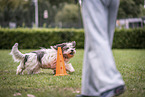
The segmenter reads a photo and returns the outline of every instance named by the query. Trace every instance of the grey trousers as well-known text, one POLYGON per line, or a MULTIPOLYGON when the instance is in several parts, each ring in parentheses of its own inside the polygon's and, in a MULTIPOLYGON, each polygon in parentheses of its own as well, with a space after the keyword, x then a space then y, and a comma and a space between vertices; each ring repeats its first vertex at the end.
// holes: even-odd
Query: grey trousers
POLYGON ((114 32, 117 14, 119 4, 119 0, 83 0, 82 7, 82 13, 84 26, 85 32, 85 49, 83 66, 82 79, 82 91, 81 91, 83 95, 94 96, 100 96, 101 93, 106 91, 117 87, 121 85, 124 85, 124 82, 119 72, 116 67, 112 53, 111 47, 112 47, 113 36, 114 32))

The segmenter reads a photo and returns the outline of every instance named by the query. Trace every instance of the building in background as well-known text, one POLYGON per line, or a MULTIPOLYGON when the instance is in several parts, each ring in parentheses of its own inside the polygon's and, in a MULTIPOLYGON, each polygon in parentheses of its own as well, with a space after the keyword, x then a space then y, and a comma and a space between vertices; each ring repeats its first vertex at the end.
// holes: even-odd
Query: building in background
POLYGON ((116 27, 121 29, 122 28, 128 29, 131 28, 140 28, 144 27, 145 23, 145 17, 141 18, 132 18, 122 19, 118 19, 116 22, 116 27))

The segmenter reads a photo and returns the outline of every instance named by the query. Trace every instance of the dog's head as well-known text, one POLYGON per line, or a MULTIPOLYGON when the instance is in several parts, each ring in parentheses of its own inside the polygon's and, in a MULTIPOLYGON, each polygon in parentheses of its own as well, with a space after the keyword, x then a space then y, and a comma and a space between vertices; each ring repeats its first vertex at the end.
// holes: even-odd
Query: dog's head
POLYGON ((76 42, 74 41, 67 43, 58 44, 52 47, 57 50, 58 47, 61 47, 63 55, 65 58, 72 58, 76 52, 75 48, 76 42))

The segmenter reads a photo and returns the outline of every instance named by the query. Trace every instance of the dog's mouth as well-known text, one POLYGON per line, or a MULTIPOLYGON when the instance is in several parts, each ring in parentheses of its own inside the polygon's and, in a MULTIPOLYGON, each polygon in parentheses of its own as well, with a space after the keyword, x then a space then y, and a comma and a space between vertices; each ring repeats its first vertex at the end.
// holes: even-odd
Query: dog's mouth
POLYGON ((62 55, 66 58, 70 58, 73 57, 75 52, 71 52, 67 54, 62 55))
POLYGON ((72 52, 68 54, 73 55, 74 55, 74 52, 72 52))

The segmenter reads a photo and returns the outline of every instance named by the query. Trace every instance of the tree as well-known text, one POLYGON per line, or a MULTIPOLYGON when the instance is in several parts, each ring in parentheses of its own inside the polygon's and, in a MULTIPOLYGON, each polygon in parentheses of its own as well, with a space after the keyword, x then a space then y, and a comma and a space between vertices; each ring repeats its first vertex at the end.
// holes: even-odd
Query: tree
POLYGON ((0 24, 5 24, 5 26, 8 26, 8 23, 11 22, 17 22, 17 25, 20 26, 22 25, 22 23, 27 21, 28 22, 30 21, 31 17, 29 15, 31 14, 29 13, 31 1, 27 0, 29 1, 21 0, 22 1, 18 0, 0 0, 0 24), (28 18, 30 19, 27 19, 28 18))
POLYGON ((143 5, 143 3, 144 5, 143 0, 120 0, 120 5, 118 13, 118 18, 133 18, 140 17, 141 13, 143 15, 142 11, 143 5))
MULTIPOLYGON (((78 7, 78 5, 74 4, 75 2, 75 0, 38 0, 38 4, 39 8, 38 7, 39 13, 39 27, 42 27, 44 23, 47 26, 53 24, 54 22, 58 23, 59 22, 72 24, 75 23, 80 23, 81 18, 80 11, 78 7), (44 10, 47 10, 48 12, 48 18, 46 19, 44 19, 43 13, 44 15, 44 10)), ((33 0, 0 0, 0 25, 3 26, 7 27, 9 22, 17 22, 17 26, 22 26, 22 24, 26 24, 24 25, 30 27, 32 26, 32 22, 34 22, 35 18, 35 9, 34 5, 33 0)), ((118 19, 125 18, 132 18, 141 17, 145 16, 145 9, 143 8, 143 4, 144 4, 143 0, 120 0, 120 5, 118 13, 118 19)))
POLYGON ((63 22, 68 23, 73 22, 77 22, 79 18, 79 13, 78 15, 79 10, 78 6, 74 4, 65 4, 63 8, 62 7, 62 11, 61 9, 56 15, 55 18, 55 22, 63 22))

